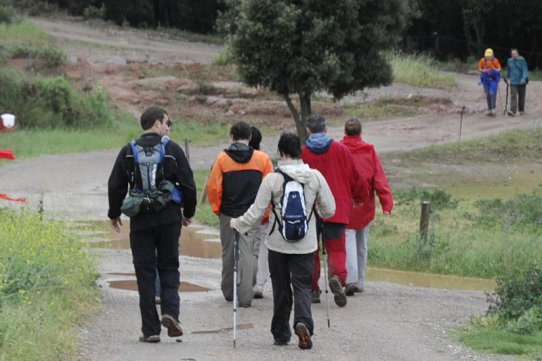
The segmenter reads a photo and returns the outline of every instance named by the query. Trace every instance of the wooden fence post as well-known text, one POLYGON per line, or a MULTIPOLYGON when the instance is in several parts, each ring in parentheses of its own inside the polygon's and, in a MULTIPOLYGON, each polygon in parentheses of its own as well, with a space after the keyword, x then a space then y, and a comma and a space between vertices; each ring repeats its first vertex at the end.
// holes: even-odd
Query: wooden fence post
POLYGON ((420 239, 425 242, 427 242, 429 230, 430 210, 430 202, 428 201, 423 201, 422 204, 420 222, 420 239))

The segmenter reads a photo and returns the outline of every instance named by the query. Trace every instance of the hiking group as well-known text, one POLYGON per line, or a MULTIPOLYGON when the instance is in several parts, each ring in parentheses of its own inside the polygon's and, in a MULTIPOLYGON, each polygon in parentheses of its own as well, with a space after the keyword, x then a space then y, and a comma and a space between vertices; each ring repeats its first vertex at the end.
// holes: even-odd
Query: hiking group
MULTIPOLYGON (((525 59, 521 56, 516 48, 511 48, 511 55, 506 64, 506 74, 504 78, 506 85, 506 101, 504 113, 513 117, 517 115, 519 110, 519 115, 523 115, 525 111, 526 86, 528 83, 528 67, 525 59), (510 109, 507 112, 509 88, 510 90, 510 109)), ((484 55, 480 60, 478 69, 480 73, 480 82, 483 86, 486 97, 488 111, 487 116, 496 116, 496 100, 499 89, 499 84, 501 77, 501 64, 494 54, 493 49, 489 48, 485 50, 484 55)))
MULTIPOLYGON (((311 349, 314 328, 310 303, 320 303, 320 249, 324 256, 325 288, 329 288, 338 307, 346 307, 347 297, 364 291, 367 244, 370 224, 375 215, 377 194, 384 214, 391 214, 393 199, 384 171, 374 147, 362 140, 362 126, 359 119, 351 118, 346 122, 344 138, 338 142, 328 137, 325 117, 314 114, 305 119, 309 138, 304 145, 294 133, 283 133, 278 142, 279 159, 274 170, 269 156, 258 148, 262 133, 244 122, 236 122, 230 129, 231 145, 219 153, 214 162, 207 183, 208 199, 214 214, 219 217, 222 252, 221 290, 225 300, 234 304, 234 346, 236 307, 250 307, 254 299, 263 297, 264 285, 270 275, 272 285, 273 311, 271 330, 276 346, 288 345, 293 332, 299 337, 298 346, 302 349, 311 349), (294 311, 292 328, 289 323, 292 307, 294 311)), ((167 328, 169 337, 180 337, 183 333, 179 320, 179 239, 182 225, 190 225, 196 206, 196 190, 192 172, 182 148, 168 137, 171 123, 165 109, 150 106, 141 116, 142 136, 122 148, 116 160, 108 182, 109 216, 113 229, 120 233, 121 212, 130 217, 130 244, 137 281, 142 324, 140 342, 160 342, 161 325, 167 328), (155 282, 160 296, 161 320, 158 315, 155 302, 155 282)))

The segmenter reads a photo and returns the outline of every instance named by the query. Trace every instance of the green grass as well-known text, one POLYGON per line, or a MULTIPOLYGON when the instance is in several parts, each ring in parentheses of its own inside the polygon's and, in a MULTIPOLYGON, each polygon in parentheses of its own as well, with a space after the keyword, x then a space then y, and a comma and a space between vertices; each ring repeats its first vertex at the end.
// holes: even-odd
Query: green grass
POLYGON ((364 120, 374 120, 387 119, 401 117, 413 117, 421 114, 423 112, 413 102, 411 103, 405 102, 400 99, 381 98, 371 103, 363 104, 345 104, 344 106, 346 115, 358 117, 364 120))
POLYGON ((529 80, 542 81, 542 70, 538 69, 534 70, 529 71, 529 75, 528 76, 529 80))
POLYGON ((540 360, 542 356, 542 331, 531 335, 521 335, 517 334, 493 327, 487 328, 476 328, 455 333, 457 338, 466 345, 476 350, 486 352, 499 354, 518 355, 524 356, 530 359, 540 360))
MULTIPOLYGON (((34 157, 46 154, 60 154, 119 149, 131 140, 139 138, 142 132, 141 128, 135 120, 129 120, 114 127, 102 129, 88 129, 76 130, 62 129, 40 130, 17 130, 6 133, 0 133, 0 148, 5 149, 13 149, 15 156, 19 159, 34 157)), ((194 122, 174 124, 171 138, 184 148, 184 138, 189 138, 191 146, 208 146, 224 140, 227 135, 228 128, 226 125, 214 124, 204 125, 194 122)), ((0 165, 7 163, 3 161, 0 165)))
POLYGON ((202 193, 206 178, 207 178, 211 170, 207 169, 198 169, 194 171, 194 178, 196 183, 198 194, 198 205, 196 211, 195 219, 200 223, 212 226, 218 228, 220 225, 218 216, 214 215, 209 204, 207 200, 202 204, 200 201, 202 193))
POLYGON ((419 87, 438 88, 451 88, 457 85, 452 75, 439 71, 435 65, 434 60, 427 56, 419 55, 410 55, 393 52, 387 55, 387 59, 392 67, 394 79, 397 82, 403 83, 419 87))
POLYGON ((85 317, 99 309, 99 290, 94 286, 97 275, 96 260, 89 257, 81 242, 65 234, 65 226, 59 223, 41 221, 38 215, 16 212, 0 209, 0 359, 8 361, 52 360, 78 360, 79 333, 77 326, 85 317))
POLYGON ((396 205, 392 217, 385 217, 378 213, 373 225, 371 238, 378 241, 372 243, 369 263, 374 266, 439 273, 492 278, 509 268, 542 262, 542 245, 539 241, 542 235, 539 226, 518 227, 504 216, 488 225, 480 225, 473 220, 485 211, 474 202, 481 199, 510 199, 521 193, 529 194, 533 197, 542 194, 542 182, 539 177, 542 167, 539 163, 542 147, 541 143, 542 129, 515 131, 486 139, 466 142, 462 146, 461 151, 457 151, 457 145, 442 145, 414 151, 382 155, 384 167, 392 161, 396 164, 388 175, 395 195, 396 205), (421 197, 407 202, 401 202, 406 192, 404 183, 419 188, 422 183, 430 192, 437 188, 444 189, 456 201, 456 206, 435 210, 432 214, 430 225, 431 246, 421 243, 418 236, 421 197), (403 184, 399 188, 394 183, 403 184))
POLYGON ((0 43, 7 45, 12 44, 22 44, 39 46, 50 45, 52 44, 52 40, 44 31, 27 20, 22 18, 18 18, 12 23, 8 25, 4 24, 0 24, 0 43))

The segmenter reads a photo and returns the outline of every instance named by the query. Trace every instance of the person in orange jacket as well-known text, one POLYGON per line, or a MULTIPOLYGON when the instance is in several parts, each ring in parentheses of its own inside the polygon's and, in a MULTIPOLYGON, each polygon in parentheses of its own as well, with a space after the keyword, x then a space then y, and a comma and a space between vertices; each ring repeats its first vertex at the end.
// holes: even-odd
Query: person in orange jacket
MULTIPOLYGON (((222 275, 221 288, 226 301, 233 301, 233 273, 234 251, 233 247, 235 234, 230 225, 230 219, 238 217, 246 212, 253 203, 263 178, 274 170, 270 159, 266 153, 253 149, 249 145, 251 138, 251 128, 246 122, 238 122, 231 127, 230 134, 233 141, 230 147, 219 153, 212 167, 208 182, 208 197, 213 213, 220 217, 220 235, 222 247, 222 275)), ((239 274, 238 300, 241 307, 250 307, 254 294, 253 288, 257 270, 257 261, 259 249, 259 238, 260 226, 239 235, 239 262, 238 266, 239 274)))
POLYGON ((492 48, 485 49, 484 57, 479 61, 480 80, 482 85, 483 85, 488 107, 488 116, 495 116, 496 100, 500 77, 501 65, 498 59, 495 57, 492 48))

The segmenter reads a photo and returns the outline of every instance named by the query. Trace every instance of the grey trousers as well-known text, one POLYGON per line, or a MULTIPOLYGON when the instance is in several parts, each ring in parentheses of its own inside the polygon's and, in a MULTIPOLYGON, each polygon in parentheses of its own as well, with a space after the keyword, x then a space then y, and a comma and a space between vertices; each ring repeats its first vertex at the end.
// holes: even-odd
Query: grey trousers
POLYGON ((366 266, 368 253, 368 241, 370 224, 365 227, 360 229, 346 229, 346 263, 347 275, 346 284, 355 284, 362 288, 364 287, 366 266))
MULTIPOLYGON (((261 231, 258 223, 252 230, 247 233, 241 234, 239 238, 239 250, 237 282, 238 286, 237 288, 238 302, 240 307, 250 307, 254 294, 253 288, 256 282, 258 252, 260 244, 258 234, 261 231)), ((225 299, 229 301, 233 300, 233 281, 234 259, 234 242, 235 232, 230 226, 230 217, 220 213, 220 235, 222 247, 222 274, 221 289, 225 299)))
POLYGON ((518 110, 519 107, 519 112, 524 112, 525 110, 526 85, 510 85, 511 94, 511 101, 510 108, 511 112, 515 114, 518 110))

